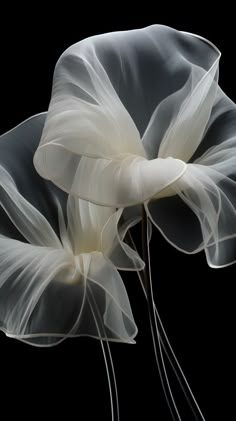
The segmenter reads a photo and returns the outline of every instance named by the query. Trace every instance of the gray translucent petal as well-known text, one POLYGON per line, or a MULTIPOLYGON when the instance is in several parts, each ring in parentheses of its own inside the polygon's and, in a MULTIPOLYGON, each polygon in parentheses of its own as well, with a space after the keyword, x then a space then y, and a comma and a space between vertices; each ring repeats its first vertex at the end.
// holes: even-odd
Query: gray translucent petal
MULTIPOLYGON (((67 195, 59 189, 52 183, 41 178, 37 173, 33 165, 33 156, 40 140, 46 117, 46 113, 42 113, 30 118, 6 133, 0 136, 0 164, 7 170, 14 180, 20 193, 24 196, 26 200, 30 203, 44 215, 57 234, 59 234, 57 208, 54 200, 55 196, 59 199, 64 210, 65 208, 67 199, 67 195)), ((0 206, 0 214, 1 220, 0 229, 0 233, 16 239, 25 241, 0 206)))

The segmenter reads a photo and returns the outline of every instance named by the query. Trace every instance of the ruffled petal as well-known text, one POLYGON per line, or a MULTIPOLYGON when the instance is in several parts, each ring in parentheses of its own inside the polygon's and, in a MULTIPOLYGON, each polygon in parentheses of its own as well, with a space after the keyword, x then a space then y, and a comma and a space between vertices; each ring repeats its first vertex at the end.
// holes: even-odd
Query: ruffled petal
POLYGON ((236 244, 236 182, 225 176, 223 173, 218 171, 211 166, 210 167, 194 164, 190 166, 190 173, 188 176, 188 187, 184 191, 184 199, 197 215, 200 222, 203 237, 204 247, 208 263, 211 267, 217 267, 226 266, 235 262, 236 258, 235 250, 236 244))
POLYGON ((133 316, 127 293, 122 280, 118 272, 112 264, 103 257, 102 253, 95 252, 90 254, 83 254, 78 257, 77 266, 78 271, 81 273, 86 281, 86 297, 83 312, 80 321, 80 333, 90 336, 109 340, 132 343, 134 342, 133 338, 137 335, 137 328, 133 316))
POLYGON ((61 336, 67 334, 73 326, 73 304, 66 300, 66 294, 63 302, 61 296, 57 293, 58 289, 58 285, 65 281, 65 277, 70 273, 73 261, 72 256, 65 252, 63 249, 57 250, 45 247, 34 246, 0 236, 0 269, 1 273, 0 282, 0 328, 9 336, 28 341, 34 343, 34 339, 29 338, 38 337, 36 344, 55 344, 54 336, 61 336), (55 279, 59 279, 56 284, 55 279))
MULTIPOLYGON (((198 163, 204 155, 212 150, 216 146, 222 144, 223 149, 226 141, 235 137, 236 129, 236 108, 234 103, 218 86, 216 96, 210 117, 206 128, 200 144, 190 161, 198 163)), ((227 149, 227 143, 226 146, 227 149)))
POLYGON ((164 234, 171 243, 179 249, 188 253, 196 253, 204 248, 208 263, 212 267, 220 267, 230 265, 236 261, 235 249, 236 245, 236 182, 217 170, 217 164, 210 166, 195 164, 189 164, 185 173, 181 179, 172 187, 175 192, 189 208, 193 213, 191 216, 185 205, 180 205, 179 199, 175 198, 169 200, 175 200, 172 212, 176 215, 170 226, 170 212, 165 205, 150 202, 147 206, 148 211, 152 220, 164 234), (166 209, 166 215, 162 213, 163 209, 166 209), (177 226, 177 219, 179 223, 177 226))
MULTIPOLYGON (((128 206, 145 201, 154 193, 158 192, 158 177, 151 180, 143 174, 144 166, 136 165, 137 159, 156 158, 152 145, 155 141, 155 150, 160 137, 156 132, 161 133, 165 140, 162 144, 162 157, 171 152, 180 156, 191 155, 197 147, 200 136, 207 122, 215 93, 215 85, 214 81, 217 71, 218 50, 205 40, 158 25, 140 30, 108 34, 87 39, 69 48, 58 61, 55 71, 51 103, 40 145, 34 157, 34 163, 38 172, 64 190, 92 202, 109 206, 128 206), (175 93, 180 90, 181 94, 178 100, 181 107, 181 112, 170 110, 166 120, 168 124, 162 122, 163 112, 156 113, 158 105, 169 96, 176 101, 175 93), (189 149, 188 134, 189 127, 184 123, 189 116, 195 119, 196 129, 189 149), (169 126, 178 131, 180 144, 174 151, 169 126), (161 126, 168 132, 166 138, 161 126), (143 184, 139 172, 145 178, 143 184), (145 131, 143 144, 141 138, 145 131), (123 159, 125 155, 132 158, 123 159), (157 185, 155 190, 154 181, 157 185)), ((151 164, 145 164, 145 171, 149 172, 151 164)))
POLYGON ((0 203, 3 208, 11 220, 18 230, 31 244, 58 248, 62 248, 60 241, 52 228, 44 216, 22 196, 19 192, 13 179, 4 167, 0 166, 0 186, 1 192, 0 203))
MULTIPOLYGON (((171 156, 182 160, 188 162, 200 144, 210 116, 216 95, 218 86, 215 80, 217 76, 219 55, 208 72, 196 66, 192 66, 191 76, 184 87, 176 95, 172 95, 170 99, 170 105, 167 97, 163 106, 168 116, 172 111, 173 116, 170 123, 161 142, 158 156, 164 158, 171 156)), ((158 129, 159 119, 156 116, 155 123, 158 129)))
POLYGON ((223 179, 227 177, 235 178, 236 174, 236 136, 228 139, 223 142, 208 149, 201 157, 194 161, 194 163, 216 171, 218 174, 216 181, 223 179))
MULTIPOLYGON (((18 190, 21 195, 45 217, 55 232, 59 235, 57 208, 55 197, 59 200, 65 214, 67 195, 52 183, 41 178, 35 170, 33 163, 33 156, 41 137, 46 117, 46 112, 33 116, 11 130, 0 136, 0 165, 7 171, 17 187, 18 190)), ((22 241, 26 241, 24 237, 17 229, 6 214, 0 207, 0 213, 1 221, 0 232, 5 235, 22 241)), ((1 188, 1 198, 3 193, 1 188)))
POLYGON ((146 211, 151 221, 158 229, 169 243, 180 251, 189 254, 197 253, 203 249, 203 242, 201 228, 199 221, 197 217, 178 194, 172 196, 150 201, 145 204, 146 211))
POLYGON ((122 270, 142 270, 145 264, 136 251, 135 251, 129 246, 123 240, 126 234, 129 229, 140 221, 140 217, 134 218, 127 218, 123 219, 123 210, 121 207, 117 212, 113 213, 105 225, 102 231, 101 238, 101 249, 103 253, 117 269, 122 270))
POLYGON ((64 157, 63 150, 76 155, 109 158, 121 153, 137 153, 145 156, 138 131, 133 121, 120 100, 98 56, 96 46, 91 39, 75 44, 66 51, 59 60, 55 69, 52 100, 49 109, 48 118, 43 133, 39 148, 35 154, 34 161, 37 170, 43 176, 49 178, 53 169, 50 164, 51 154, 56 155, 58 164, 62 163, 64 157))
MULTIPOLYGON (((73 197, 68 198, 66 215, 63 208, 64 203, 54 187, 48 192, 57 211, 54 219, 59 221, 60 240, 43 214, 23 196, 13 178, 16 174, 13 161, 8 165, 7 158, 0 169, 1 204, 5 214, 13 223, 22 235, 30 244, 0 235, 0 327, 7 335, 37 346, 53 346, 68 337, 85 335, 107 340, 132 342, 136 333, 136 329, 127 295, 120 276, 112 263, 99 252, 99 260, 84 251, 101 247, 101 233, 104 225, 108 220, 111 231, 111 217, 115 210, 111 208, 100 207, 73 197), (107 281, 100 280, 100 276, 108 276, 107 281), (76 265, 76 259, 81 263, 76 265), (84 253, 80 255, 81 249, 84 253)), ((34 135, 43 126, 25 123, 18 127, 27 131, 31 152, 33 148, 34 135)), ((14 136, 8 136, 10 144, 9 155, 14 153, 14 136)), ((110 248, 115 241, 116 229, 109 238, 110 248)), ((23 177, 18 184, 23 192, 30 193, 24 188, 23 177)), ((20 133, 17 127, 13 132, 17 139, 20 133)), ((27 164, 30 155, 26 150, 27 164)), ((27 173, 24 166, 24 174, 27 181, 27 173)), ((35 190, 32 195, 38 190, 35 182, 35 190)), ((19 155, 23 161, 24 154, 19 155)), ((43 181, 46 186, 51 183, 43 181)))
POLYGON ((218 87, 211 114, 199 146, 191 159, 192 165, 188 164, 187 169, 183 176, 172 188, 173 196, 154 201, 150 201, 147 205, 147 211, 155 224, 172 245, 187 253, 195 253, 205 248, 207 259, 210 266, 215 267, 227 266, 235 261, 236 257, 235 253, 236 245, 235 238, 236 228, 235 224, 236 170, 236 119, 236 106, 218 87))
POLYGON ((76 257, 62 249, 56 250, 51 248, 34 246, 0 236, 0 263, 1 274, 0 283, 0 327, 8 336, 16 338, 37 346, 53 346, 68 337, 83 336, 89 336, 100 339, 132 343, 137 331, 127 294, 121 278, 118 272, 110 262, 104 258, 101 252, 85 253, 76 257))

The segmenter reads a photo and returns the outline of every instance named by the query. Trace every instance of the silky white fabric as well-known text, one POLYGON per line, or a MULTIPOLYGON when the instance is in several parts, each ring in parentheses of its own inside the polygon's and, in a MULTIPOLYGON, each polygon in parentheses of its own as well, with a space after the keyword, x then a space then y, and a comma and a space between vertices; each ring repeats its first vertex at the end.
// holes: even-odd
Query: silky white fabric
POLYGON ((117 269, 139 270, 143 268, 143 262, 133 250, 122 241, 131 222, 118 229, 118 225, 123 209, 116 211, 112 208, 101 207, 65 194, 37 175, 32 164, 32 157, 41 134, 45 118, 44 114, 34 117, 0 137, 1 156, 0 161, 0 205, 1 213, 0 236, 0 328, 9 336, 40 346, 50 346, 58 343, 67 337, 86 335, 101 339, 132 343, 137 332, 126 290, 117 269), (19 155, 14 153, 19 147, 19 155), (49 211, 50 223, 47 217, 49 211))
POLYGON ((79 197, 101 205, 120 207, 126 207, 144 203, 150 218, 171 244, 189 254, 205 249, 208 263, 213 267, 225 266, 235 261, 235 205, 236 187, 234 178, 236 170, 235 104, 218 87, 218 68, 220 52, 213 44, 203 38, 159 25, 154 25, 144 29, 124 32, 117 32, 91 37, 72 46, 60 57, 55 69, 51 102, 41 140, 34 157, 34 164, 39 174, 48 179, 65 191, 79 197))

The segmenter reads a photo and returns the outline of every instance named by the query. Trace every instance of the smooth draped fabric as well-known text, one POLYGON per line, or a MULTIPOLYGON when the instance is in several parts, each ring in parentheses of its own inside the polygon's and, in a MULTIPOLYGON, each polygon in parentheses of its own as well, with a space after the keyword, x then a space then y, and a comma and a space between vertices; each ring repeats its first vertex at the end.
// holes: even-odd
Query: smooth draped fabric
POLYGON ((0 328, 9 336, 40 346, 50 346, 58 343, 67 337, 85 335, 101 339, 132 343, 137 332, 128 297, 121 277, 117 269, 137 270, 142 269, 143 263, 136 253, 122 240, 131 223, 127 221, 118 230, 118 224, 123 211, 95 205, 65 194, 50 182, 43 179, 37 174, 33 165, 33 155, 38 144, 46 118, 45 113, 31 118, 0 137, 0 208, 1 212, 0 235, 0 328))
POLYGON ((218 87, 218 70, 220 51, 212 44, 203 38, 159 25, 154 25, 140 30, 111 33, 88 38, 68 48, 59 59, 55 69, 51 101, 41 140, 34 157, 34 164, 39 174, 70 194, 104 206, 132 207, 143 203, 150 218, 171 244, 187 253, 196 253, 204 248, 208 263, 213 267, 225 266, 235 261, 236 210, 236 146, 236 106, 218 87))

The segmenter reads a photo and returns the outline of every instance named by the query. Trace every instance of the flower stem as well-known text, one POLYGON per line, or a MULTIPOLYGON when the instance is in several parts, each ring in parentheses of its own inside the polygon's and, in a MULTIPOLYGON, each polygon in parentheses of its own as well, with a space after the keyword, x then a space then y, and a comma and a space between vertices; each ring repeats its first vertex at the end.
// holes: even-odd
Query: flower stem
POLYGON ((91 311, 93 315, 96 326, 100 337, 106 338, 104 342, 101 338, 100 340, 106 371, 108 383, 110 399, 111 413, 111 421, 120 421, 119 410, 119 406, 118 391, 117 387, 115 371, 111 352, 109 342, 107 339, 105 330, 103 326, 103 321, 100 313, 98 309, 97 304, 92 291, 88 285, 88 290, 89 294, 87 296, 91 311), (101 331, 99 325, 101 326, 102 332, 101 331), (113 407, 115 403, 115 408, 113 407))
MULTIPOLYGON (((161 318, 154 301, 156 327, 160 338, 161 345, 179 384, 182 390, 188 404, 193 414, 196 421, 206 421, 197 402, 190 387, 178 360, 171 345, 164 327, 161 318)), ((144 271, 137 271, 137 275, 139 279, 141 287, 146 299, 147 299, 147 295, 145 286, 144 275, 144 271)), ((128 237, 127 239, 131 247, 134 248, 137 253, 137 248, 130 232, 128 232, 128 237)), ((149 263, 150 265, 150 258, 149 263)))
POLYGON ((174 421, 178 420, 181 421, 181 418, 173 396, 169 382, 168 377, 166 370, 162 352, 161 341, 156 319, 152 285, 150 260, 149 251, 148 226, 148 217, 145 210, 143 205, 142 212, 142 249, 143 259, 145 263, 145 267, 143 272, 144 278, 144 284, 146 292, 147 298, 148 311, 151 333, 156 362, 159 373, 162 386, 167 403, 173 419, 174 421))

